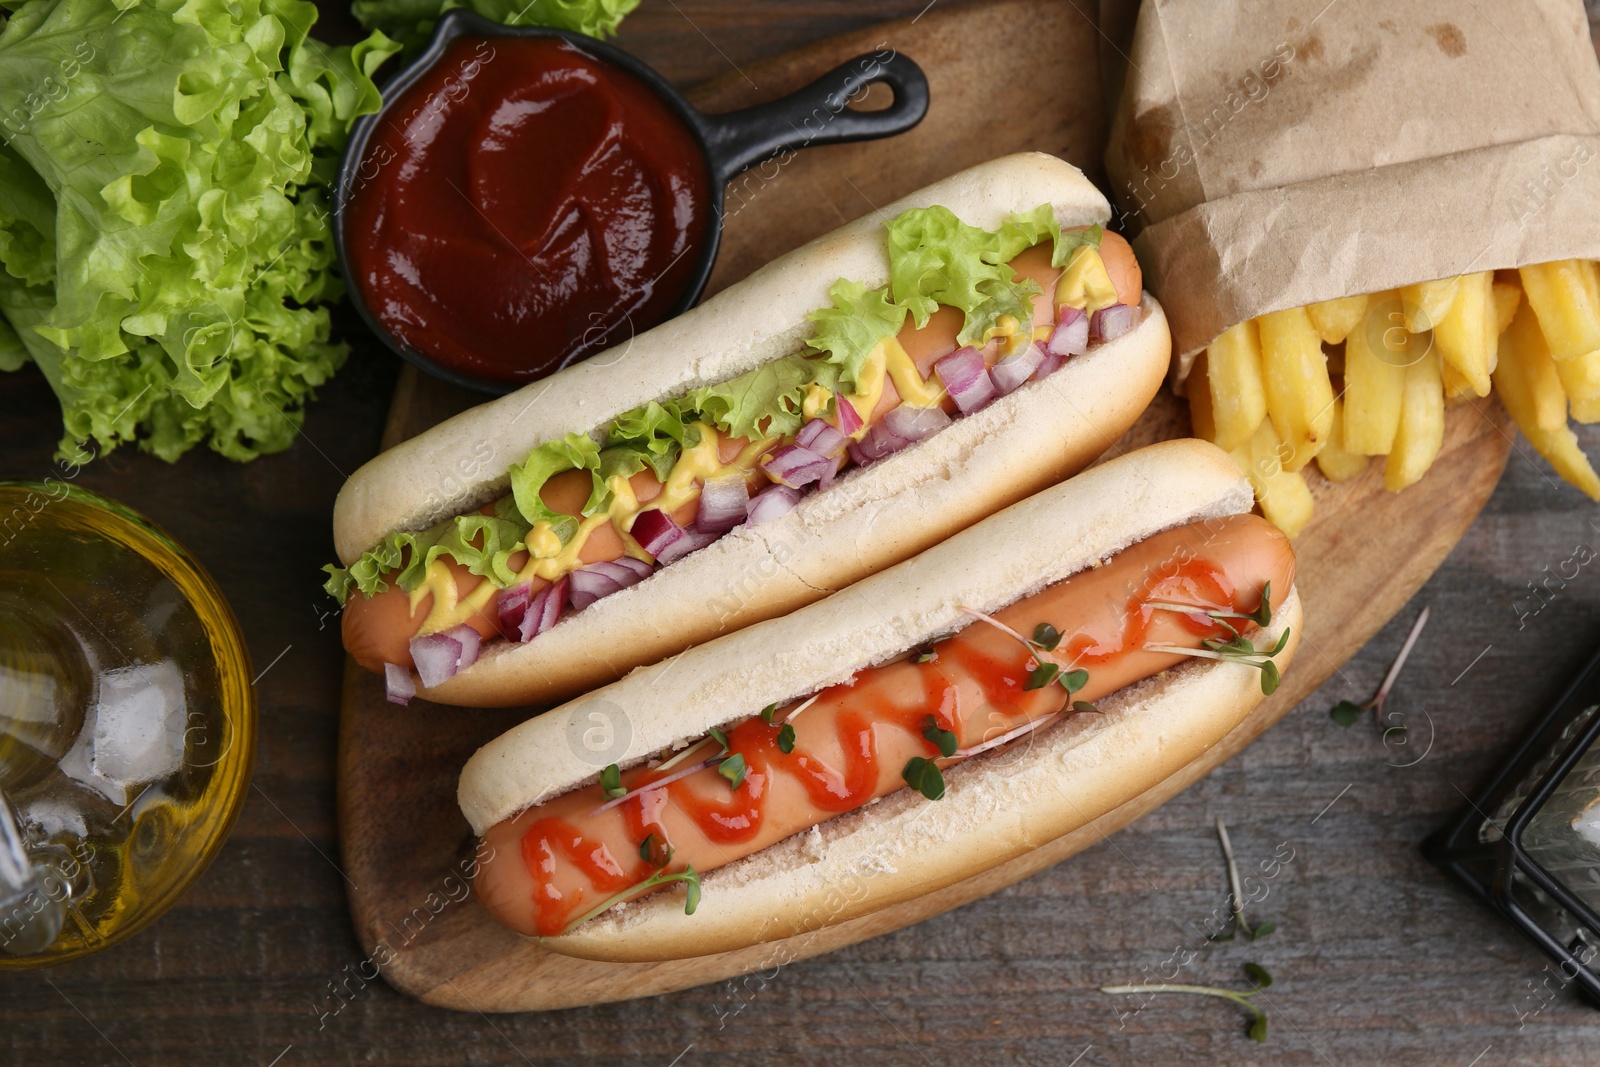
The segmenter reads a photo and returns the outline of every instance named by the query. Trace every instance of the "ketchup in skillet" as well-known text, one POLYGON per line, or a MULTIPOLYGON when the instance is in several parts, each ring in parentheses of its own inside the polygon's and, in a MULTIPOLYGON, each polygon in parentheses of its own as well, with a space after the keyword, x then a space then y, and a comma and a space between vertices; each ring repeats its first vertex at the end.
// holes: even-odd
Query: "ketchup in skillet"
POLYGON ((708 174, 699 144, 680 119, 640 80, 555 38, 461 37, 452 42, 437 64, 388 107, 370 139, 343 224, 351 273, 373 315, 402 341, 445 366, 474 377, 515 384, 545 375, 630 330, 641 331, 664 319, 689 282, 707 231, 708 174))

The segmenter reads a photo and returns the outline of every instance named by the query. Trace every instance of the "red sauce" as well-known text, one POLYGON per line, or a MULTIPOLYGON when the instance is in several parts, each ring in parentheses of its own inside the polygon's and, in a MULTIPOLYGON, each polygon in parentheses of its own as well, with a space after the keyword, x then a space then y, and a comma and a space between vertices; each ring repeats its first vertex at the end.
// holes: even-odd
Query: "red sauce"
POLYGON ((429 72, 388 107, 368 146, 343 225, 351 273, 372 312, 396 337, 445 366, 476 377, 513 384, 544 376, 627 332, 644 330, 663 320, 688 285, 706 236, 709 180, 698 143, 676 115, 639 79, 554 38, 457 38, 429 72))
MULTIPOLYGON (((978 622, 937 643, 931 659, 907 658, 869 669, 776 713, 771 724, 756 715, 727 732, 729 752, 743 756, 748 772, 738 789, 709 767, 655 789, 648 786, 716 753, 709 743, 672 766, 624 772, 621 783, 637 793, 619 804, 607 823, 592 817, 598 789, 579 790, 536 810, 520 833, 522 859, 532 879, 532 925, 539 935, 556 935, 600 900, 646 880, 654 868, 636 859, 638 844, 654 833, 658 841, 677 846, 669 825, 700 835, 723 859, 704 854, 691 861, 701 871, 798 829, 793 812, 769 811, 774 793, 798 789, 816 810, 808 826, 902 787, 900 773, 908 753, 937 759, 938 747, 923 735, 930 721, 956 735, 960 749, 971 748, 1064 709, 1069 700, 1095 700, 1182 659, 1143 649, 1148 642, 1193 645, 1226 632, 1205 616, 1152 608, 1151 602, 1191 604, 1226 610, 1255 610, 1264 579, 1275 580, 1275 603, 1286 593, 1294 565, 1280 534, 1252 515, 1219 520, 1215 531, 1196 525, 1156 535, 1103 567, 1058 584, 999 612, 995 620, 1027 635, 1041 621, 1053 622, 1064 635, 1050 659, 1066 668, 1089 669, 1088 685, 1070 697, 1060 685, 1024 688, 1041 658, 994 627, 978 622), (565 861, 600 895, 590 897, 581 886, 565 895, 554 888, 556 864, 565 861), (621 865, 601 841, 584 837, 584 828, 633 849, 621 865), (800 731, 790 753, 779 749, 780 729, 789 715, 800 731), (885 746, 895 750, 892 766, 883 756, 885 746)), ((680 854, 670 866, 680 872, 686 863, 680 854)))

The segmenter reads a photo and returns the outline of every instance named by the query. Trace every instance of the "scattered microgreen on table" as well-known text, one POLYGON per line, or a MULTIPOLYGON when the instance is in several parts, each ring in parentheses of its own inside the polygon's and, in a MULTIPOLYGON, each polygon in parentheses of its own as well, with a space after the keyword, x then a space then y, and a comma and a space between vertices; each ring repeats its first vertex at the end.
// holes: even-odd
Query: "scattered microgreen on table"
POLYGON ((1375 722, 1387 737, 1392 730, 1404 734, 1405 728, 1403 724, 1385 725, 1385 705, 1401 672, 1430 616, 1430 606, 1425 606, 1416 618, 1400 650, 1375 694, 1365 703, 1358 704, 1349 700, 1341 700, 1329 710, 1330 717, 1341 726, 1352 726, 1367 710, 1373 712, 1375 722))
POLYGON ((1181 994, 1214 997, 1231 1001, 1251 1013, 1252 1019, 1246 1031, 1248 1038, 1258 1042, 1266 1042, 1268 1034, 1268 1016, 1252 1001, 1254 996, 1272 985, 1272 978, 1264 968, 1255 963, 1247 963, 1242 966, 1245 974, 1254 987, 1247 991, 1233 990, 1218 986, 1168 983, 1139 985, 1101 986, 1100 992, 1111 995, 1147 994, 1181 994))

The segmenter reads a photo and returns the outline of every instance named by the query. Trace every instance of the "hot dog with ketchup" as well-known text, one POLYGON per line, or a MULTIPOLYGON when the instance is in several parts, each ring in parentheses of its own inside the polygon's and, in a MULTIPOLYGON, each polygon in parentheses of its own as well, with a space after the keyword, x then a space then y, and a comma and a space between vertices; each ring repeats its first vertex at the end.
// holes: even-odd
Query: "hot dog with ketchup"
POLYGON ((942 544, 810 607, 690 651, 666 669, 646 670, 521 726, 475 754, 462 775, 461 804, 493 858, 480 869, 475 893, 495 918, 561 952, 605 960, 669 959, 732 949, 800 932, 802 917, 814 924, 819 897, 845 883, 866 885, 858 900, 829 906, 827 922, 840 922, 971 876, 1081 826, 1172 774, 1230 731, 1272 687, 1294 653, 1299 614, 1292 553, 1282 532, 1250 513, 1250 489, 1218 449, 1186 440, 1154 446, 1106 464, 984 521, 942 544), (588 766, 571 728, 596 714, 631 735, 614 766, 588 766), (690 915, 673 883, 689 883, 698 905, 690 915))
POLYGON ((350 479, 335 508, 335 537, 344 567, 330 567, 329 591, 344 601, 344 644, 360 665, 385 673, 397 703, 420 688, 429 699, 466 704, 536 703, 570 695, 712 636, 787 612, 905 557, 1079 468, 1128 427, 1158 388, 1170 353, 1165 322, 1125 241, 1099 228, 1110 208, 1075 168, 1049 156, 1024 154, 973 168, 783 257, 699 308, 620 347, 452 420, 380 456, 350 479))

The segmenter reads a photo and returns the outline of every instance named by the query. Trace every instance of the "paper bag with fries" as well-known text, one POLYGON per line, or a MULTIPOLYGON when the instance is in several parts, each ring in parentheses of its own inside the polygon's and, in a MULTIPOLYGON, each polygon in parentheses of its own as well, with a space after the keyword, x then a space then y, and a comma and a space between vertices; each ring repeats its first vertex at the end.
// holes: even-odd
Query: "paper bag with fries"
POLYGON ((1310 516, 1311 496, 1301 473, 1312 463, 1331 481, 1355 477, 1382 455, 1386 487, 1399 491, 1422 477, 1441 446, 1446 401, 1497 394, 1531 443, 1568 481, 1600 500, 1600 482, 1567 422, 1600 422, 1600 72, 1581 0, 1503 0, 1494 4, 1417 0, 1401 5, 1362 0, 1147 0, 1140 12, 1106 164, 1149 285, 1167 307, 1196 433, 1231 451, 1254 482, 1266 515, 1293 534, 1310 516))

